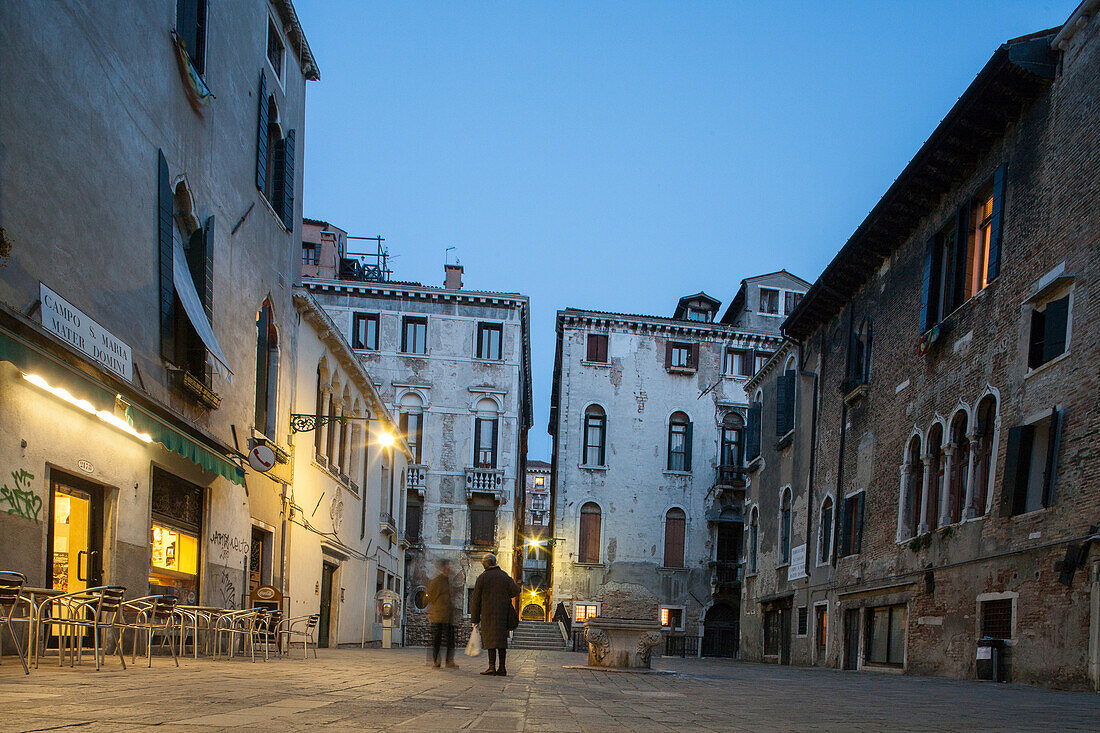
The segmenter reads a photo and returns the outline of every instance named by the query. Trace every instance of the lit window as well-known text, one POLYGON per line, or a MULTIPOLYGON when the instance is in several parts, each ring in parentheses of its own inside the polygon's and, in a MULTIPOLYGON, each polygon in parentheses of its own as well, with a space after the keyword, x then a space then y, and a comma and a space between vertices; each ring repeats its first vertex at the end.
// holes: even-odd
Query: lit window
POLYGON ((598 614, 598 608, 596 604, 585 604, 579 603, 574 605, 575 622, 580 623, 584 623, 590 618, 596 617, 598 614))
POLYGON ((537 486, 544 486, 544 477, 540 476, 536 476, 534 480, 534 485, 537 486))
POLYGON ((678 630, 683 628, 683 609, 677 608, 661 607, 659 613, 659 621, 662 628, 669 630, 678 630))

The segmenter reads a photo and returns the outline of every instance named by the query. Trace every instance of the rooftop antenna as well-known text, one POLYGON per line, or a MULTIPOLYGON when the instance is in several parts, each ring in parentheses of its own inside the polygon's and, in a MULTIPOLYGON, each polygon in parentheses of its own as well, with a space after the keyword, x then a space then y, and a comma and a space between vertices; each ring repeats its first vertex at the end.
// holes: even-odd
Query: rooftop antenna
POLYGON ((372 237, 364 237, 348 235, 346 239, 376 242, 375 251, 354 252, 348 251, 349 258, 358 258, 358 277, 354 278, 369 281, 385 282, 389 281, 393 271, 389 266, 390 255, 387 248, 383 247, 384 238, 379 235, 372 237))
MULTIPOLYGON (((456 249, 455 245, 445 249, 445 264, 452 264, 450 261, 450 253, 456 249)), ((456 261, 454 264, 457 264, 457 258, 456 261)))

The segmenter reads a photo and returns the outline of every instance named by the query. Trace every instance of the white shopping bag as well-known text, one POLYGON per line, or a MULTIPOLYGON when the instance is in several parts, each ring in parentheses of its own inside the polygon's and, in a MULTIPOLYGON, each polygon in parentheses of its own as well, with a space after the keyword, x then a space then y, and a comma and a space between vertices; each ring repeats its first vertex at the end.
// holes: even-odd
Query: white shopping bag
POLYGON ((480 632, 479 625, 474 625, 472 628, 469 640, 465 650, 465 654, 471 657, 475 657, 479 656, 482 650, 481 636, 480 632))

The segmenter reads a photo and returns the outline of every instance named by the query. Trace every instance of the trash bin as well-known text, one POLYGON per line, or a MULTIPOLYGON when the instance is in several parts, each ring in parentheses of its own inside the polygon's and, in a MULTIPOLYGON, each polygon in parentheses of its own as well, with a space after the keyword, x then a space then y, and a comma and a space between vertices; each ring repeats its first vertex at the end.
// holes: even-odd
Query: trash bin
POLYGON ((977 676, 979 680, 998 682, 1005 682, 1005 676, 1003 667, 1004 651, 1004 640, 985 637, 978 640, 978 644, 976 656, 977 676))

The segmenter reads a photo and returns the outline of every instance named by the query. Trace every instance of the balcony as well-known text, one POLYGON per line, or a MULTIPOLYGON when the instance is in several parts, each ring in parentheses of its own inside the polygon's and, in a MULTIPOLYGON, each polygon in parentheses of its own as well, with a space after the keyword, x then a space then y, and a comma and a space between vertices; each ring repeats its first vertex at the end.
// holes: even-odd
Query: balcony
POLYGON ((421 499, 425 498, 426 479, 428 466, 420 464, 414 464, 408 466, 406 473, 406 489, 410 491, 415 491, 421 499))
POLYGON ((716 488, 721 489, 744 489, 746 485, 746 473, 744 468, 740 466, 724 465, 719 465, 716 470, 716 488))
POLYGON ((465 487, 468 500, 472 499, 476 494, 491 495, 498 504, 503 503, 504 495, 504 481, 502 469, 492 469, 472 468, 466 467, 465 472, 465 487))
POLYGON ((712 561, 711 565, 713 569, 712 582, 712 586, 716 594, 721 592, 732 591, 743 581, 743 564, 738 562, 712 561))
POLYGON ((379 518, 381 534, 389 536, 393 538, 397 538, 397 529, 392 515, 388 512, 382 511, 380 514, 379 518))

